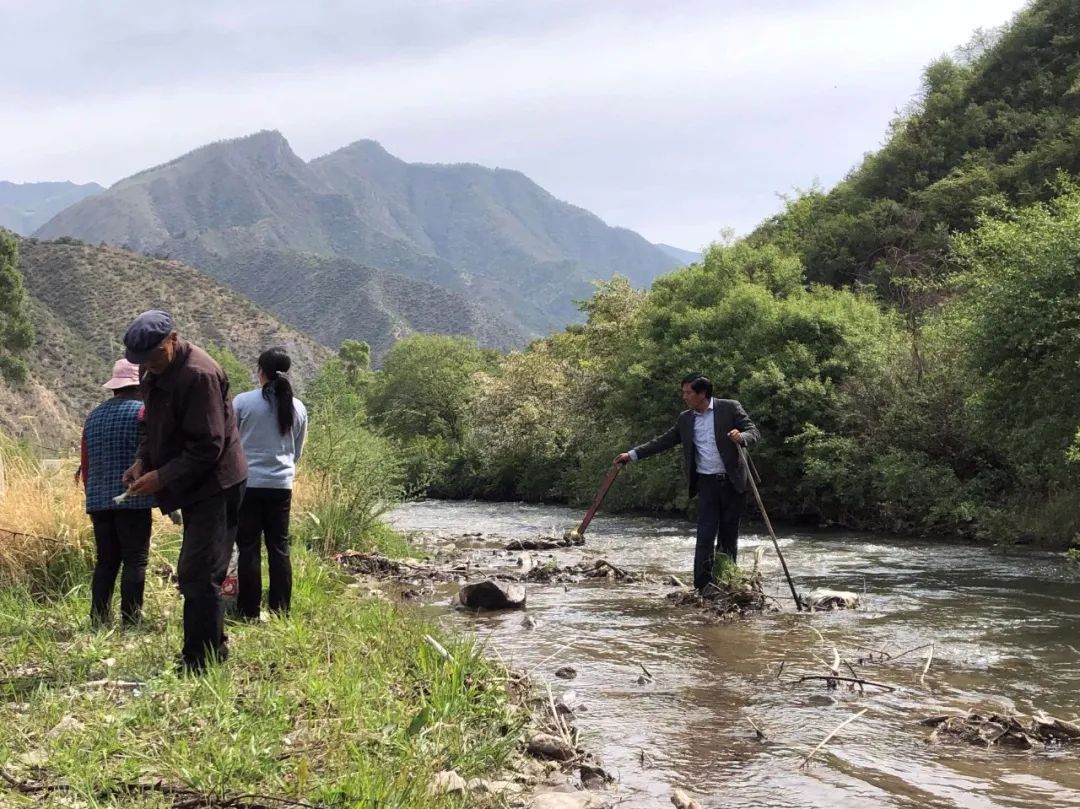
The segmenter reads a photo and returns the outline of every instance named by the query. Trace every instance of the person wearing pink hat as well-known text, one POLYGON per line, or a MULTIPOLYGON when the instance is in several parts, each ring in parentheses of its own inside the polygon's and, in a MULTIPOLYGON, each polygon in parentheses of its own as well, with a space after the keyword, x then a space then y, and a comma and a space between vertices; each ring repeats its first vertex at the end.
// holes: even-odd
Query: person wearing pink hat
POLYGON ((148 559, 154 500, 152 496, 129 496, 121 477, 134 461, 142 429, 143 409, 140 387, 139 366, 121 358, 114 364, 111 377, 102 387, 113 392, 112 397, 93 409, 84 423, 81 446, 81 464, 75 475, 85 484, 86 510, 93 525, 96 548, 96 560, 91 589, 91 623, 95 626, 107 625, 110 619, 112 593, 120 569, 120 612, 122 625, 133 626, 141 620, 146 568, 148 559))

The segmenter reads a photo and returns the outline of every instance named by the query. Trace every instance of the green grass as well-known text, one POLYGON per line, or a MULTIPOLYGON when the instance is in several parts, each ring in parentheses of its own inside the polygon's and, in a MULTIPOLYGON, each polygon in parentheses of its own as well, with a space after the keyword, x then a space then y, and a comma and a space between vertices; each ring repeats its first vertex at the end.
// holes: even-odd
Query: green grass
MULTIPOLYGON (((148 572, 146 622, 138 631, 90 630, 87 586, 48 598, 16 586, 0 593, 0 767, 20 780, 69 784, 70 790, 24 797, 0 782, 0 806, 165 806, 172 799, 124 790, 125 783, 160 781, 220 798, 252 793, 354 807, 478 807, 477 796, 431 796, 427 790, 434 772, 453 768, 466 779, 499 771, 517 745, 524 716, 509 704, 505 675, 468 639, 444 639, 416 615, 378 600, 361 600, 345 575, 303 548, 295 546, 293 614, 264 623, 229 626, 231 659, 203 677, 181 677, 172 667, 181 643, 181 601, 173 585, 148 572), (137 690, 83 685, 103 678, 142 682, 137 690), (452 657, 445 661, 423 637, 427 632, 439 638, 452 657), (67 716, 81 725, 54 731, 67 716)), ((163 554, 175 557, 175 538, 163 554)), ((156 550, 150 568, 163 561, 156 550)))
POLYGON ((713 574, 713 581, 719 586, 731 588, 730 587, 742 581, 744 575, 736 563, 732 560, 730 556, 722 552, 717 552, 714 559, 713 574))

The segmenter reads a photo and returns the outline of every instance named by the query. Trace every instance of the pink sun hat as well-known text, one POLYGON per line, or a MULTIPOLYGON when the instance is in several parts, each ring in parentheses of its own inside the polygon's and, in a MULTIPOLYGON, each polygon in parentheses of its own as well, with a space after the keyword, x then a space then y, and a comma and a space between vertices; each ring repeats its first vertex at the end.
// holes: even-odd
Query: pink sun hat
POLYGON ((115 362, 113 367, 112 376, 102 387, 106 389, 113 390, 140 385, 139 366, 130 362, 126 359, 120 359, 115 362))

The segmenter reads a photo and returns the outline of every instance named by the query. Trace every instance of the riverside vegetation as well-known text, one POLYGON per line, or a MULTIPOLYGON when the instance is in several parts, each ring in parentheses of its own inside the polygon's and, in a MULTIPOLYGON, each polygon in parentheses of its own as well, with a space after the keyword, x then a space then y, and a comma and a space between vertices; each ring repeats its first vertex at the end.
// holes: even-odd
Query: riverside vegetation
POLYGON ((310 440, 311 458, 298 485, 295 502, 294 609, 290 616, 259 624, 230 626, 231 659, 202 678, 181 677, 169 665, 181 635, 179 598, 170 576, 179 548, 179 531, 164 519, 156 521, 148 576, 144 626, 135 631, 91 630, 88 623, 88 588, 93 556, 93 536, 68 464, 50 472, 10 441, 1 447, 5 494, 0 500, 1 529, 0 560, 0 724, 0 793, 10 806, 204 805, 269 806, 312 804, 409 807, 501 805, 494 796, 432 793, 436 773, 452 769, 466 779, 499 771, 518 747, 527 715, 513 705, 506 675, 469 639, 448 638, 410 611, 359 595, 342 569, 328 562, 324 553, 349 547, 401 556, 408 545, 377 520, 395 484, 393 463, 378 457, 382 439, 337 441, 340 427, 328 402, 321 402, 310 440), (383 476, 353 477, 354 470, 371 465, 383 476))

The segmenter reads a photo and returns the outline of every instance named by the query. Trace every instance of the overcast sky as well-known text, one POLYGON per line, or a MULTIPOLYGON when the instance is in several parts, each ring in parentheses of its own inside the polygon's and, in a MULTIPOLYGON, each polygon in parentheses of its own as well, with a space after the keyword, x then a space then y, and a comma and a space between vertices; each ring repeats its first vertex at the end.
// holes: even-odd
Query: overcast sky
POLYGON ((470 162, 521 170, 557 196, 655 240, 695 250, 717 237, 724 226, 744 232, 779 208, 778 194, 819 181, 829 187, 882 141, 891 117, 913 99, 925 64, 967 42, 975 29, 1002 25, 1026 3, 1021 0, 359 0, 0 0, 0 181, 68 180, 108 184, 207 142, 278 128, 301 157, 308 160, 362 138, 374 138, 402 159, 426 162, 470 162))

